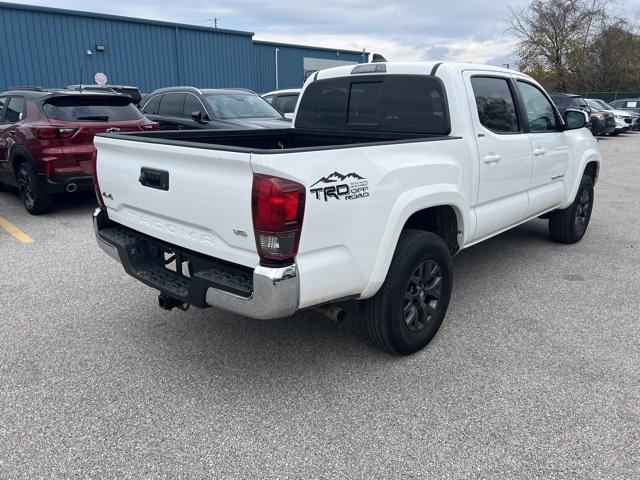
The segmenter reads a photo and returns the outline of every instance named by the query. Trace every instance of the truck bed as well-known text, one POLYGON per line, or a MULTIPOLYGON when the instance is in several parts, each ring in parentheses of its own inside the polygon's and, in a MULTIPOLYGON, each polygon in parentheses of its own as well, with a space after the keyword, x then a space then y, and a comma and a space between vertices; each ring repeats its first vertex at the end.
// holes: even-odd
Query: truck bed
POLYGON ((100 134, 100 136, 142 142, 227 151, 264 154, 277 153, 283 150, 292 151, 307 151, 389 144, 394 143, 420 142, 451 139, 456 138, 449 136, 386 132, 331 130, 308 130, 292 128, 282 129, 246 130, 207 130, 139 132, 116 134, 100 134))

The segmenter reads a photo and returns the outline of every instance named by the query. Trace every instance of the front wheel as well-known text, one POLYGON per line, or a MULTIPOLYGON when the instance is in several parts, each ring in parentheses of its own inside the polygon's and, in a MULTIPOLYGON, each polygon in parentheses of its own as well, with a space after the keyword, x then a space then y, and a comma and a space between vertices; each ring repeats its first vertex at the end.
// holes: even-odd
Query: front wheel
POLYGON ((582 239, 588 227, 593 207, 594 195, 593 180, 588 175, 583 175, 579 188, 573 203, 567 209, 554 211, 549 215, 549 231, 552 239, 557 242, 568 244, 576 243, 582 239))
POLYGON ((363 317, 368 336, 375 345, 389 352, 404 355, 414 353, 428 344, 436 334, 445 316, 451 296, 453 267, 448 248, 443 239, 433 233, 417 230, 405 230, 400 237, 390 268, 384 283, 374 297, 363 302, 363 317))

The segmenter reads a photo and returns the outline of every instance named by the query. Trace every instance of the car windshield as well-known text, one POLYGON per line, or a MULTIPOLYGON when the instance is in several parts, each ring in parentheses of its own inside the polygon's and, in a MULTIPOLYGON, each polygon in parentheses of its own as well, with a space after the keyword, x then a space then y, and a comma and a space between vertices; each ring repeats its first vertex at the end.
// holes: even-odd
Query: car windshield
POLYGON ((615 107, 602 100, 595 100, 596 103, 602 106, 600 107, 606 109, 611 110, 615 110, 615 107))
POLYGON ((597 111, 603 110, 603 107, 599 103, 595 101, 590 99, 586 99, 586 102, 588 106, 595 110, 599 110, 597 111))
POLYGON ((68 121, 96 121, 100 122, 138 120, 144 117, 132 103, 132 99, 127 96, 105 96, 95 97, 80 95, 69 95, 49 99, 44 103, 43 108, 45 115, 49 118, 68 121))
POLYGON ((281 114, 258 95, 250 93, 214 93, 205 96, 213 112, 214 118, 219 119, 270 118, 282 118, 281 114))

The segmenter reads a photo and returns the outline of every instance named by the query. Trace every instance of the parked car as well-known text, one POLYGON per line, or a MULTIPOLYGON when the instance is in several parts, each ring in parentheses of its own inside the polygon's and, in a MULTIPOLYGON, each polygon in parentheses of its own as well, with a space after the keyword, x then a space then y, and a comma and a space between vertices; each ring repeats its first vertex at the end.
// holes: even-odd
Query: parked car
POLYGON ((616 121, 613 113, 593 108, 591 111, 590 120, 590 130, 594 136, 603 136, 613 134, 616 129, 616 121))
POLYGON ((156 129, 158 125, 145 118, 133 104, 130 97, 113 93, 91 91, 51 90, 36 88, 23 88, 0 93, 0 182, 18 187, 19 195, 26 209, 33 214, 45 213, 53 208, 55 194, 92 188, 92 155, 94 151, 93 138, 96 133, 108 131, 139 131, 156 129))
POLYGON ((263 98, 287 118, 292 119, 301 90, 302 89, 287 89, 285 90, 280 90, 267 93, 262 95, 263 98))
POLYGON ((352 65, 319 71, 306 82, 294 118, 294 128, 228 131, 166 132, 97 136, 96 192, 101 207, 93 214, 97 243, 133 277, 160 291, 159 304, 163 309, 213 306, 262 320, 283 317, 313 306, 337 321, 346 315, 335 303, 348 298, 362 300, 365 328, 374 343, 387 351, 407 355, 420 349, 434 337, 446 314, 452 290, 452 254, 533 218, 547 216, 552 240, 567 244, 580 241, 589 225, 600 158, 597 141, 585 127, 585 112, 569 109, 561 116, 541 86, 527 75, 501 68, 469 64, 419 62, 352 65))
POLYGON ((633 118, 630 114, 623 111, 612 109, 608 109, 601 103, 594 99, 586 99, 587 104, 593 109, 597 109, 601 111, 606 111, 613 114, 616 122, 616 127, 612 135, 615 135, 629 131, 633 122, 633 118))
POLYGON ((556 93, 552 93, 550 96, 561 113, 562 114, 568 109, 576 109, 584 111, 590 116, 591 114, 591 108, 582 96, 576 94, 556 93))
POLYGON ((599 105, 607 111, 609 111, 621 117, 624 122, 630 127, 630 130, 640 130, 640 114, 628 109, 617 109, 609 103, 601 99, 592 99, 595 103, 599 105))
POLYGON ((627 98, 625 99, 619 99, 609 102, 610 105, 616 109, 628 111, 635 113, 640 115, 640 98, 627 98))
POLYGON ((133 86, 117 85, 107 85, 103 86, 97 85, 70 85, 65 88, 72 90, 77 90, 82 89, 82 90, 105 91, 111 91, 122 94, 127 95, 131 97, 135 105, 138 105, 143 97, 138 87, 133 86))
POLYGON ((280 113, 254 92, 242 89, 199 89, 192 87, 173 87, 156 90, 143 99, 140 104, 141 111, 151 119, 159 123, 162 130, 194 129, 236 129, 279 128, 290 126, 290 121, 284 118, 280 113))

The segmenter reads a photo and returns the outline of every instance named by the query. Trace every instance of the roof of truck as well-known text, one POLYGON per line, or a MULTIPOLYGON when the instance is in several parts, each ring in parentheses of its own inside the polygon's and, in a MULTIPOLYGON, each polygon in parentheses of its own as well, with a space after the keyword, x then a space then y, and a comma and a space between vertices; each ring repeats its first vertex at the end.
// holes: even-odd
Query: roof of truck
POLYGON ((503 73, 525 75, 520 72, 513 70, 490 65, 441 61, 421 61, 419 62, 386 62, 363 64, 354 64, 326 69, 317 72, 309 78, 315 79, 323 79, 350 75, 354 69, 360 70, 360 73, 367 73, 374 74, 378 73, 397 74, 433 74, 442 69, 450 71, 478 70, 503 73), (375 71, 376 68, 386 70, 384 71, 375 71))

